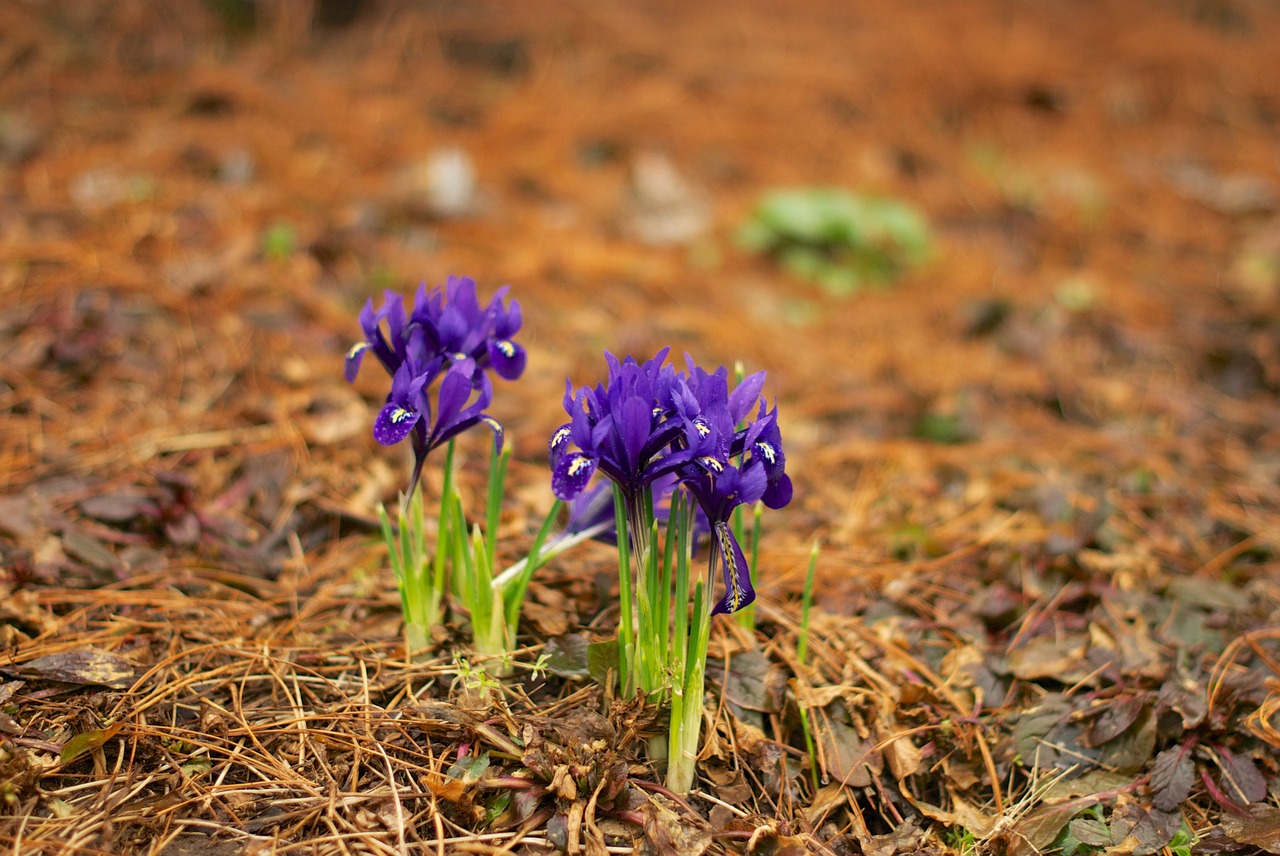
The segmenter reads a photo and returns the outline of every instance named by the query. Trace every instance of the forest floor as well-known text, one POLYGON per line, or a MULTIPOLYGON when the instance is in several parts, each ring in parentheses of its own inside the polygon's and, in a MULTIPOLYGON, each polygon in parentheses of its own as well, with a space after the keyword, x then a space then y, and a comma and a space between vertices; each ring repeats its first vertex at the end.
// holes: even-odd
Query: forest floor
MULTIPOLYGON (((523 853, 1280 853, 1280 51, 1280 6, 1265 0, 1046 0, 565 3, 431 2, 336 2, 249 2, 9 0, 0 7, 0 841, 10 854, 523 853), (707 364, 767 370, 766 396, 777 399, 795 500, 764 517, 755 632, 722 618, 713 626, 698 782, 682 801, 663 793, 643 739, 659 714, 615 700, 567 654, 617 626, 616 558, 592 543, 539 571, 525 605, 516 675, 485 695, 471 690, 463 630, 443 626, 429 660, 405 657, 396 589, 375 517, 406 486, 403 450, 378 447, 370 429, 388 387, 371 368, 349 386, 341 368, 367 297, 472 275, 486 296, 505 283, 522 305, 529 369, 518 382, 499 382, 492 410, 515 453, 499 551, 515 560, 551 503, 546 440, 563 421, 563 386, 604 380, 603 350, 646 358, 665 345, 707 364), (899 200, 922 212, 931 229, 929 261, 888 284, 846 293, 796 277, 734 237, 768 190, 834 188, 899 200), (820 544, 807 661, 797 657, 802 589, 812 543, 820 544), (562 654, 552 672, 525 668, 550 651, 562 654)), ((459 443, 466 492, 477 491, 487 439, 459 443)), ((426 497, 439 496, 440 472, 428 463, 426 497)))

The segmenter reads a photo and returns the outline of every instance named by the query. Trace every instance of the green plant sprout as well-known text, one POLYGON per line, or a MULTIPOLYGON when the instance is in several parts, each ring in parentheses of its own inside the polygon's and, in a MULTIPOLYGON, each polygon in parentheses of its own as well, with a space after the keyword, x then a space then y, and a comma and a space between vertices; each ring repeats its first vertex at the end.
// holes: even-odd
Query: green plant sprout
POLYGON ((784 270, 800 278, 815 282, 831 295, 844 296, 871 287, 893 284, 912 269, 923 264, 932 256, 932 237, 924 217, 911 206, 893 199, 865 196, 828 188, 771 191, 763 197, 737 235, 738 243, 747 249, 772 256, 784 270))
MULTIPOLYGON (((816 541, 812 544, 802 597, 800 628, 797 643, 797 661, 802 666, 806 664, 810 634, 810 617, 817 562, 820 551, 820 544, 816 541)), ((816 793, 820 785, 816 747, 806 707, 799 706, 800 720, 810 764, 811 782, 816 793)))

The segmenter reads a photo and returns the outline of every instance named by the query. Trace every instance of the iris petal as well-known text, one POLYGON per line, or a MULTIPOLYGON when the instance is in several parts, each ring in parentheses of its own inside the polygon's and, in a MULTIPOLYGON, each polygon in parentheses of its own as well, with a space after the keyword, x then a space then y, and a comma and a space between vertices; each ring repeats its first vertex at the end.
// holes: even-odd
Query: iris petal
POLYGON ((762 497, 764 504, 771 509, 776 509, 784 507, 790 502, 793 492, 792 483, 789 475, 783 474, 781 477, 769 484, 762 497))
POLYGON ((755 600, 755 592, 750 580, 750 570, 744 555, 727 522, 717 522, 714 527, 712 561, 720 558, 725 587, 725 594, 712 610, 712 614, 731 614, 749 605, 755 600))
POLYGON ((488 350, 490 362, 497 374, 507 380, 514 380, 520 377, 526 366, 527 356, 524 348, 508 339, 494 339, 489 342, 488 350))
POLYGON ((362 362, 365 353, 370 347, 369 342, 361 342, 354 345, 347 353, 344 366, 344 375, 347 382, 354 382, 362 362))
POLYGON ((395 402, 388 402, 378 414, 373 427, 373 436, 378 443, 387 446, 394 445, 402 441, 410 432, 420 419, 421 415, 419 411, 407 408, 395 402))
POLYGON ((578 452, 571 452, 561 457, 553 469, 552 478, 553 493, 560 499, 566 501, 572 500, 586 487, 597 467, 597 461, 594 457, 578 452))

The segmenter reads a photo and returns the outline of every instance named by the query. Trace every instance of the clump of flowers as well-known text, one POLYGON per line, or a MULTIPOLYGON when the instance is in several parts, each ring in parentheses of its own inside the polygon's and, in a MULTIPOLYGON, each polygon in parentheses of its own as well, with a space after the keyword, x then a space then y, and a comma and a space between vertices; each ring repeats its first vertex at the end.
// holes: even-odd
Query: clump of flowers
POLYGON ((514 340, 523 322, 518 301, 505 302, 507 288, 500 289, 486 306, 480 304, 473 279, 450 277, 444 285, 430 290, 421 285, 410 308, 399 293, 387 291, 379 308, 369 300, 358 317, 365 337, 347 352, 345 378, 353 382, 367 353, 373 353, 391 378, 391 389, 373 424, 373 437, 388 447, 409 439, 413 458, 407 490, 402 495, 397 526, 394 530, 383 508, 378 511, 402 598, 408 651, 413 652, 428 648, 430 628, 441 620, 446 592, 451 592, 469 620, 477 649, 486 655, 510 652, 521 601, 532 573, 554 553, 542 549, 560 504, 555 505, 535 539, 530 557, 499 575, 494 575, 495 540, 509 455, 503 453, 503 427, 486 412, 494 396, 490 372, 505 380, 519 379, 527 362, 525 349, 514 340), (468 525, 453 471, 453 438, 480 424, 494 434, 484 528, 468 525), (429 454, 444 445, 444 477, 434 549, 428 550, 424 502, 418 484, 429 454))
POLYGON ((763 398, 764 373, 731 375, 723 366, 709 373, 688 357, 683 371, 667 363, 667 348, 644 363, 605 352, 609 376, 603 384, 576 389, 567 381, 563 401, 569 420, 554 433, 548 445, 555 501, 526 558, 495 574, 496 537, 509 458, 501 425, 487 412, 493 396, 492 376, 514 381, 524 373, 527 353, 514 339, 522 324, 521 307, 502 290, 482 306, 473 280, 453 277, 436 289, 419 288, 411 307, 396 292, 387 292, 379 308, 370 300, 359 315, 364 338, 347 353, 346 377, 353 381, 370 351, 391 377, 390 391, 373 424, 373 437, 384 446, 410 440, 412 465, 395 529, 381 507, 380 521, 402 597, 408 653, 429 648, 429 632, 449 605, 468 620, 479 653, 504 657, 498 673, 509 667, 521 605, 533 573, 553 556, 592 537, 616 544, 619 557, 620 615, 617 657, 623 695, 671 702, 670 736, 650 744, 653 757, 668 757, 667 786, 680 793, 691 788, 702 714, 705 665, 712 615, 736 613, 750 617, 760 507, 782 508, 792 496, 776 409, 763 398), (455 437, 480 424, 494 433, 483 526, 468 523, 453 471, 455 437), (430 453, 444 446, 442 489, 434 545, 428 545, 425 504, 418 484, 430 453), (705 574, 690 569, 694 543, 705 538, 710 547, 705 574), (749 560, 744 545, 743 508, 756 508, 749 560), (562 532, 550 539, 553 522, 566 503, 570 513, 562 532))
POLYGON ((548 447, 554 493, 563 502, 577 498, 597 471, 614 483, 617 530, 630 536, 618 538, 621 610, 617 658, 625 695, 641 692, 658 699, 670 694, 672 704, 667 783, 676 792, 688 791, 692 784, 701 714, 705 663, 711 615, 741 611, 755 599, 751 570, 741 545, 741 527, 732 525, 739 508, 761 502, 772 509, 787 505, 792 495, 775 407, 770 409, 762 395, 764 372, 742 378, 731 390, 726 367, 707 373, 687 356, 685 372, 666 364, 666 349, 642 364, 630 356, 621 361, 607 352, 608 378, 605 383, 576 390, 568 382, 563 404, 571 420, 554 432, 548 447), (694 519, 698 511, 706 518, 711 544, 707 575, 693 581, 691 602, 689 560, 694 519), (663 550, 659 550, 652 486, 664 479, 675 480, 663 550), (722 579, 723 595, 710 607, 716 572, 722 579))

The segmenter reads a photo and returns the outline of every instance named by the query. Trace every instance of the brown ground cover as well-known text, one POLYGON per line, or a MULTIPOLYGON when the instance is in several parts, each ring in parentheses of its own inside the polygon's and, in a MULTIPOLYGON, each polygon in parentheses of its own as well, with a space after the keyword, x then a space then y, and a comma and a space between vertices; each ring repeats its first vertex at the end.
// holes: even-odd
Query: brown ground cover
MULTIPOLYGON (((379 3, 301 2, 11 2, 0 6, 0 838, 11 853, 793 853, 1280 852, 1280 51, 1280 8, 1264 0, 701 3, 379 3), (684 802, 664 796, 642 750, 655 713, 620 703, 567 666, 549 674, 520 669, 500 693, 476 694, 458 662, 462 631, 443 627, 436 660, 408 663, 374 510, 403 487, 404 460, 369 437, 386 385, 370 371, 349 387, 340 368, 366 297, 474 275, 485 294, 507 282, 524 307, 529 372, 499 389, 494 409, 516 451, 502 549, 514 560, 551 500, 544 444, 561 419, 562 383, 600 380, 603 349, 646 356, 660 347, 770 372, 766 394, 777 395, 796 501, 765 519, 758 632, 719 622, 713 630, 700 782, 684 802), (838 298, 737 247, 733 233, 766 189, 833 186, 906 200, 931 221, 933 260, 891 287, 838 298), (477 185, 455 212, 429 172, 431 153, 456 148, 472 159, 477 185), (812 542, 821 543, 809 662, 798 662, 799 594, 812 542), (815 752, 806 752, 799 710, 816 730, 815 752)), ((609 634, 616 618, 608 549, 573 552, 540 573, 525 609, 521 660, 609 634)), ((486 454, 482 437, 461 443, 465 473, 486 454)))

